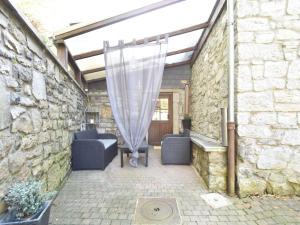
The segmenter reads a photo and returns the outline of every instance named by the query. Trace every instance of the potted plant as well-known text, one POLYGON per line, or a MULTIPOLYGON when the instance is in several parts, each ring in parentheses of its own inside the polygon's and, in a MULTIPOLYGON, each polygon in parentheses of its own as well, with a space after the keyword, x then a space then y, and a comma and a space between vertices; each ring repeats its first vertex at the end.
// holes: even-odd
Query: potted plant
POLYGON ((191 116, 187 114, 186 115, 185 113, 184 118, 182 121, 183 130, 187 130, 185 129, 190 130, 191 128, 191 116))
POLYGON ((47 193, 42 192, 42 183, 38 181, 29 180, 29 181, 18 182, 9 187, 4 197, 4 201, 8 207, 7 212, 0 216, 0 224, 3 225, 48 225, 51 203, 50 199, 54 196, 55 192, 47 193))

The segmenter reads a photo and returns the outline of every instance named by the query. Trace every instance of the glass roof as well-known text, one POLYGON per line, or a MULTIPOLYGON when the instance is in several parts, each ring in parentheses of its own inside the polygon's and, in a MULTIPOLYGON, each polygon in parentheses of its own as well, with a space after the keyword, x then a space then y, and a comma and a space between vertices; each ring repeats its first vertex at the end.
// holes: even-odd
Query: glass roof
POLYGON ((210 1, 192 0, 186 0, 145 14, 114 24, 65 40, 66 43, 72 55, 76 55, 81 53, 103 48, 103 40, 109 40, 112 45, 117 44, 118 40, 123 40, 128 43, 134 39, 140 39, 151 36, 170 32, 178 30, 198 24, 206 22, 213 8, 215 1, 211 0, 210 1))
MULTIPOLYGON (((168 52, 170 52, 178 50, 195 46, 202 32, 202 30, 197 30, 199 31, 196 31, 184 34, 169 38, 168 43, 168 52)), ((101 55, 95 56, 83 59, 78 60, 76 61, 81 71, 92 69, 105 66, 104 58, 103 54, 101 55)), ((178 60, 175 61, 185 61, 186 59, 183 54, 178 54, 178 60)), ((189 54, 190 55, 193 53, 189 54)))
MULTIPOLYGON (((214 0, 207 1, 201 0, 187 0, 135 17, 95 30, 64 40, 67 46, 72 55, 76 55, 96 50, 103 49, 103 42, 107 40, 110 42, 110 46, 118 45, 117 44, 119 40, 124 40, 125 42, 130 42, 134 39, 136 40, 161 34, 169 33, 199 24, 207 22, 216 1, 214 0)), ((172 52, 191 47, 194 47, 197 43, 203 31, 203 29, 171 37, 169 37, 168 52, 172 52)), ((99 55, 76 61, 81 71, 84 71, 105 66, 104 57, 103 55, 99 55)), ((191 59, 193 52, 191 51, 166 57, 166 64, 171 64, 186 61, 191 59)), ((84 75, 87 80, 99 78, 105 76, 105 71, 98 72, 84 75)))

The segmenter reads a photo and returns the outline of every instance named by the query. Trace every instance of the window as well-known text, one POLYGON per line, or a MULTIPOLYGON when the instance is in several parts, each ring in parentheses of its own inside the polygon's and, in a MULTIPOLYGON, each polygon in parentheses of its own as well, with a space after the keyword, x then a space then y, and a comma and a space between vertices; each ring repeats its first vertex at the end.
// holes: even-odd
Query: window
POLYGON ((152 120, 155 121, 168 121, 169 117, 169 99, 166 97, 161 97, 157 100, 156 107, 152 120))

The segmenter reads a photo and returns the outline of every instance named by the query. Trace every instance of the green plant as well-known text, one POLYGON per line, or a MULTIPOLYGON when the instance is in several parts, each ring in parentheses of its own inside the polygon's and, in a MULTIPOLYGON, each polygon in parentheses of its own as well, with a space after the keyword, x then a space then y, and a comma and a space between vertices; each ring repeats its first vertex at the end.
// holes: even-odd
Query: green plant
POLYGON ((9 209, 15 212, 18 219, 29 217, 33 215, 38 212, 45 202, 54 196, 54 192, 50 193, 46 193, 42 192, 42 183, 38 181, 30 180, 28 181, 24 181, 15 183, 9 187, 4 197, 4 202, 8 205, 9 209))

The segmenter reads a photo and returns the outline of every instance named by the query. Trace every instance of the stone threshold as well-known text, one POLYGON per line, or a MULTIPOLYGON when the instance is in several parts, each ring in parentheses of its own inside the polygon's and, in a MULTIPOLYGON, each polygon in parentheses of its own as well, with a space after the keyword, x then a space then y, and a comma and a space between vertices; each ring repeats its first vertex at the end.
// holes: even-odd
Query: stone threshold
POLYGON ((206 152, 225 152, 227 151, 227 147, 223 146, 215 140, 213 139, 200 134, 193 131, 190 132, 191 141, 196 145, 206 152))

